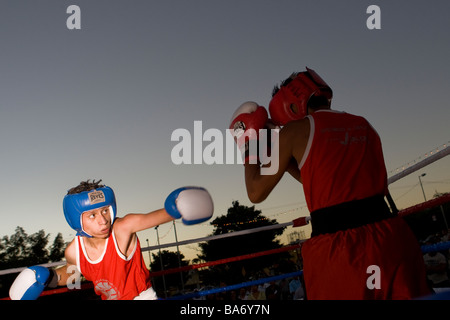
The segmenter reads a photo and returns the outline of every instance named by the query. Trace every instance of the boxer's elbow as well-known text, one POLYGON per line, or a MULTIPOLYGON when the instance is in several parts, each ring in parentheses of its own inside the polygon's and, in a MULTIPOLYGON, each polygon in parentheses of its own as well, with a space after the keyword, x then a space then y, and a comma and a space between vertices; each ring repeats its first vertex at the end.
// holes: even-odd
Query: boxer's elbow
POLYGON ((279 180, 279 177, 275 175, 267 175, 261 174, 259 166, 253 165, 246 165, 245 176, 245 182, 247 193, 249 200, 253 203, 260 203, 266 199, 269 195, 279 180))
POLYGON ((250 187, 252 188, 247 188, 247 194, 250 201, 255 204, 263 202, 267 197, 269 193, 265 192, 266 191, 261 188, 255 187, 250 187))
POLYGON ((252 195, 249 194, 249 200, 254 204, 258 204, 262 202, 267 198, 265 197, 259 197, 252 195))

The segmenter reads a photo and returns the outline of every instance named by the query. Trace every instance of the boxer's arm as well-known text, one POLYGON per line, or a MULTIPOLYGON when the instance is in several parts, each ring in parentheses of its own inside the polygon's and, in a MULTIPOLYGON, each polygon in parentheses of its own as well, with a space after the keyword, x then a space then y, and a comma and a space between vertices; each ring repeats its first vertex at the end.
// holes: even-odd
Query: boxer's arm
POLYGON ((118 218, 114 224, 115 231, 124 232, 131 234, 147 229, 181 218, 183 223, 189 225, 203 222, 211 218, 213 211, 213 202, 209 193, 206 189, 198 187, 185 187, 174 190, 167 198, 163 208, 151 212, 146 214, 129 214, 122 218, 118 218))
POLYGON ((293 157, 292 157, 289 163, 288 167, 286 171, 295 179, 301 183, 302 183, 300 171, 299 169, 297 160, 293 157))
MULTIPOLYGON (((309 137, 309 121, 306 119, 297 121, 289 123, 281 129, 279 134, 278 163, 278 170, 275 174, 265 175, 261 174, 261 169, 259 165, 251 164, 245 164, 245 180, 247 192, 250 201, 254 203, 259 203, 265 200, 281 179, 286 171, 290 173, 295 179, 301 182, 301 178, 297 163, 301 162, 309 137)), ((271 167, 270 163, 264 166, 271 167)))
POLYGON ((122 253, 126 255, 130 246, 134 244, 136 232, 151 228, 166 223, 175 219, 181 218, 184 224, 194 224, 202 222, 211 218, 213 211, 213 203, 210 195, 205 189, 196 187, 185 187, 174 190, 167 198, 163 208, 144 214, 129 214, 121 218, 116 219, 113 226, 118 245, 122 253))
POLYGON ((67 263, 63 266, 55 270, 58 277, 57 286, 65 286, 73 280, 74 276, 79 277, 79 272, 76 266, 76 249, 75 245, 76 237, 69 244, 66 248, 65 253, 65 259, 67 263))
POLYGON ((57 286, 66 286, 70 283, 73 283, 73 281, 80 281, 80 277, 81 275, 78 270, 75 264, 67 264, 59 268, 55 269, 55 271, 57 275, 58 283, 57 281, 57 286))
MULTIPOLYGON (((278 171, 274 174, 262 175, 260 165, 256 164, 245 164, 245 181, 247 193, 249 200, 253 203, 259 203, 265 200, 271 192, 281 179, 285 172, 287 168, 287 164, 290 160, 284 161, 281 159, 285 158, 280 150, 279 159, 278 171)), ((270 167, 270 163, 265 166, 270 167)))
POLYGON ((128 214, 122 218, 117 218, 114 224, 114 229, 118 232, 125 232, 131 234, 163 224, 174 220, 174 218, 168 214, 164 208, 163 208, 144 214, 138 214, 132 213, 128 214))

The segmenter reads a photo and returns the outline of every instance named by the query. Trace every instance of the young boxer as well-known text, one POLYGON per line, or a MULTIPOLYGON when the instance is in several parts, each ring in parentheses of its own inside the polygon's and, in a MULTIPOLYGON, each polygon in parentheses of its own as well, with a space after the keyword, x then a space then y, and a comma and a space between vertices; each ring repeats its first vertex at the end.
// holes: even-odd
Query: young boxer
POLYGON ((65 217, 70 226, 77 232, 76 236, 65 250, 66 265, 55 270, 39 266, 33 266, 22 271, 15 280, 10 289, 10 299, 15 300, 36 300, 46 287, 64 286, 69 283, 72 276, 71 270, 76 270, 88 280, 93 282, 95 291, 104 300, 153 300, 158 298, 152 287, 148 270, 144 263, 137 232, 180 218, 184 224, 190 225, 200 223, 211 218, 213 211, 213 202, 207 190, 199 187, 183 187, 172 192, 167 198, 163 208, 144 214, 128 214, 122 217, 117 217, 117 210, 114 192, 110 187, 99 184, 101 180, 97 182, 83 182, 78 186, 69 190, 63 201, 63 208, 65 217))
POLYGON ((244 103, 235 111, 229 129, 242 128, 235 136, 236 142, 244 153, 245 163, 245 182, 249 199, 255 204, 264 201, 287 171, 302 184, 307 205, 311 214, 312 236, 302 247, 306 291, 307 299, 409 299, 429 294, 422 255, 417 240, 405 222, 399 217, 392 214, 383 197, 388 196, 387 176, 380 138, 368 121, 362 117, 343 112, 331 110, 332 90, 316 72, 307 68, 306 72, 294 73, 274 89, 269 106, 270 122, 265 108, 254 102, 244 103), (256 132, 268 126, 269 122, 281 127, 278 138, 278 172, 272 175, 261 175, 261 165, 247 160, 257 158, 246 145, 245 136, 258 139, 256 134, 242 134, 242 130, 256 132))

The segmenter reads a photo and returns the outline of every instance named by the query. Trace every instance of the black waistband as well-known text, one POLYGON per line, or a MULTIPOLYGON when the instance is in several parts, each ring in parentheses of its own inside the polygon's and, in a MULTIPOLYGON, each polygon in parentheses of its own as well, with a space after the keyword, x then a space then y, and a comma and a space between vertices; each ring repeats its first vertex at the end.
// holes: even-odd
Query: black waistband
POLYGON ((368 224, 380 221, 389 218, 393 216, 388 206, 384 200, 384 196, 375 196, 360 200, 356 200, 317 210, 311 213, 312 237, 322 234, 332 233, 343 230, 355 228, 368 224))

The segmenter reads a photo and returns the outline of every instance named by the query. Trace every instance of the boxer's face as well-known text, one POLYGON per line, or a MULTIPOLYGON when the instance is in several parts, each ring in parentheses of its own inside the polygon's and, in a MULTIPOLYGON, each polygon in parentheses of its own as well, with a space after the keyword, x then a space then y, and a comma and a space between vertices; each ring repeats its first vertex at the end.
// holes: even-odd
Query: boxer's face
POLYGON ((84 212, 82 216, 83 228, 85 232, 95 237, 100 238, 104 238, 108 237, 111 227, 111 220, 110 209, 109 205, 104 207, 84 212))

